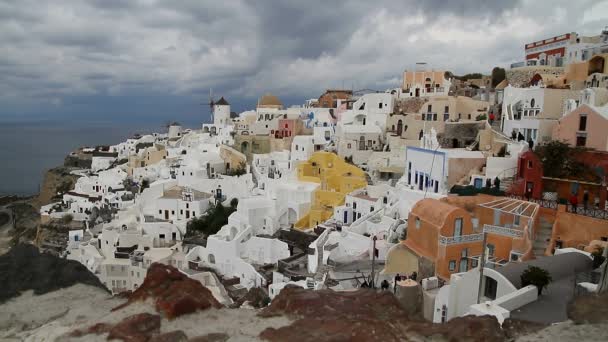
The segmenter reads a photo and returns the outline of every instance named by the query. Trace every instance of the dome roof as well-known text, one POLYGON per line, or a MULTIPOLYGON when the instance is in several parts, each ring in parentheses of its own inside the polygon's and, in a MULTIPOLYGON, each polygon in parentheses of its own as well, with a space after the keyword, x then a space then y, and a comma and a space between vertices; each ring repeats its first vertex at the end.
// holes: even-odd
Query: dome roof
POLYGON ((281 101, 275 96, 270 93, 265 93, 259 100, 258 107, 267 107, 265 106, 273 107, 278 106, 282 107, 283 105, 281 101))

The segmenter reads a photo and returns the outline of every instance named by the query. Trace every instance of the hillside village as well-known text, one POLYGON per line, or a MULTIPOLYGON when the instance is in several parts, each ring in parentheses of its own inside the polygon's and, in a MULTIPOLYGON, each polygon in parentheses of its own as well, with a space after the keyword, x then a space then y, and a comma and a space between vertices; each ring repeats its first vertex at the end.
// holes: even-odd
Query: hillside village
POLYGON ((566 321, 566 303, 579 294, 602 291, 608 286, 605 257, 608 250, 608 133, 608 30, 591 37, 570 33, 524 45, 525 60, 505 70, 496 67, 490 75, 455 76, 450 72, 420 64, 403 72, 400 87, 379 92, 331 89, 299 106, 285 107, 279 98, 269 93, 261 95, 255 108, 238 114, 232 111, 228 98, 210 99, 211 121, 191 129, 172 122, 165 132, 134 136, 114 146, 83 147, 65 158, 75 185, 61 188, 52 202, 40 207, 41 227, 69 225, 70 229, 57 240, 35 239, 38 246, 84 264, 113 294, 136 291, 153 263, 169 265, 208 288, 221 305, 237 305, 250 291, 260 291, 272 301, 286 287, 345 292, 367 287, 393 292, 404 306, 437 324, 468 315, 494 315, 500 323, 511 317, 545 324, 566 321), (528 270, 541 268, 553 280, 546 286, 520 277, 528 270))

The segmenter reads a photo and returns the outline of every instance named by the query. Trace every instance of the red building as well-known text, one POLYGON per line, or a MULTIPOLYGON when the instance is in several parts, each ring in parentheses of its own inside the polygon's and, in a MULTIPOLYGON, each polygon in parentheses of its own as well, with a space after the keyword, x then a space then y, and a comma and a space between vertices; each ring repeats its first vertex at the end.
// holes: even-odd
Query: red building
POLYGON ((542 196, 543 174, 543 169, 541 161, 535 153, 531 151, 527 151, 520 156, 518 163, 518 171, 510 191, 512 194, 520 196, 530 196, 531 198, 540 199, 542 196))
POLYGON ((518 163, 518 171, 514 181, 508 192, 512 194, 525 197, 529 196, 534 199, 541 199, 544 192, 556 192, 559 199, 568 201, 572 194, 576 194, 578 198, 578 203, 583 204, 583 197, 586 190, 589 197, 588 201, 589 205, 598 205, 600 209, 604 209, 608 193, 607 189, 608 161, 608 152, 603 152, 590 150, 578 152, 575 156, 575 160, 581 163, 587 167, 588 171, 582 179, 552 178, 543 176, 543 166, 537 155, 531 151, 527 151, 520 156, 518 163))

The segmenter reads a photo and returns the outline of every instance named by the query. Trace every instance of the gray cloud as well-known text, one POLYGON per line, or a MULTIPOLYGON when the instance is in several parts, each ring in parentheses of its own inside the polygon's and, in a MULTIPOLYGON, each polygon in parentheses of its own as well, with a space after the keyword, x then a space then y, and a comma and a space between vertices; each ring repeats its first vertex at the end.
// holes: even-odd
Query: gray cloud
POLYGON ((224 1, 151 1, 92 0, 87 2, 68 0, 41 2, 33 0, 5 0, 0 5, 0 82, 0 103, 49 99, 56 104, 61 97, 142 94, 159 94, 201 97, 211 88, 233 97, 254 98, 267 90, 282 96, 317 96, 324 88, 344 86, 383 88, 398 85, 403 69, 411 68, 417 61, 427 61, 431 67, 461 73, 478 71, 488 73, 494 65, 507 65, 523 58, 523 44, 536 39, 572 31, 596 35, 608 18, 608 11, 598 15, 598 1, 485 1, 481 0, 379 1, 354 0, 346 2, 308 1, 266 1, 246 0, 224 1))

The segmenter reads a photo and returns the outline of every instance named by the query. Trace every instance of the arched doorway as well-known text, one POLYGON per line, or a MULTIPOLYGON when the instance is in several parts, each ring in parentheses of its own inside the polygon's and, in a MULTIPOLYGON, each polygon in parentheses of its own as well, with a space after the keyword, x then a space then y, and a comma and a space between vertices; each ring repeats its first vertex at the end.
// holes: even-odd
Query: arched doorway
POLYGON ((589 61, 588 74, 587 76, 591 75, 595 73, 604 73, 605 60, 604 57, 600 56, 595 56, 589 61))
POLYGON ((403 123, 401 119, 399 121, 398 119, 397 128, 397 135, 401 135, 403 131, 403 123))
POLYGON ((245 141, 241 143, 241 151, 243 154, 247 154, 248 152, 249 147, 249 143, 246 141, 245 141))
POLYGON ((365 150, 365 138, 364 136, 360 136, 359 143, 359 150, 365 150))

